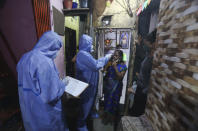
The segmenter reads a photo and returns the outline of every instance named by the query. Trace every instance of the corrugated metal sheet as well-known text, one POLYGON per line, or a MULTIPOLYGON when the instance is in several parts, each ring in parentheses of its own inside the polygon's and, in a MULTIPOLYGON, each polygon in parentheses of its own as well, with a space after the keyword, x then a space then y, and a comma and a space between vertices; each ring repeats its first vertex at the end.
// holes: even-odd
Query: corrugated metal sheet
POLYGON ((44 32, 49 30, 51 29, 50 18, 50 5, 49 0, 33 0, 34 10, 35 20, 36 24, 37 36, 39 39, 40 37, 44 32))

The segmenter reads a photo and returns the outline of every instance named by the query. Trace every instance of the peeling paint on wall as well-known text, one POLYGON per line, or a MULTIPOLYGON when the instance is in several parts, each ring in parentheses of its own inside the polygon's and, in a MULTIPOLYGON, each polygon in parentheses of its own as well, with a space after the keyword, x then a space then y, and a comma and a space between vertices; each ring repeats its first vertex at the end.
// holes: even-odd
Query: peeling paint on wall
POLYGON ((120 0, 115 0, 111 3, 110 7, 106 7, 103 14, 99 17, 97 21, 94 25, 97 27, 101 27, 102 23, 101 22, 102 17, 108 15, 113 15, 112 18, 111 23, 109 27, 126 28, 133 28, 135 27, 136 19, 137 19, 136 12, 137 7, 138 9, 139 4, 141 1, 134 0, 130 0, 130 7, 133 13, 133 17, 130 17, 129 14, 128 14, 126 9, 128 8, 127 5, 126 1, 120 0))

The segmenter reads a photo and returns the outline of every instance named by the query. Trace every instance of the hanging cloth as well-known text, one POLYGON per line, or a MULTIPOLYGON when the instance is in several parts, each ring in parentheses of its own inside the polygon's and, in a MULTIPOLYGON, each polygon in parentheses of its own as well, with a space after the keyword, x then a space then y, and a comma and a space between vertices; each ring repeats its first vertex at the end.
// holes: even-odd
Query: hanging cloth
POLYGON ((148 0, 144 3, 144 7, 147 8, 148 4, 148 0))
POLYGON ((142 9, 142 5, 141 5, 137 12, 136 16, 137 14, 137 16, 141 13, 142 9))
POLYGON ((150 4, 151 0, 147 0, 148 6, 150 4))
POLYGON ((146 2, 145 1, 143 5, 142 12, 145 8, 146 10, 147 5, 147 1, 146 2))

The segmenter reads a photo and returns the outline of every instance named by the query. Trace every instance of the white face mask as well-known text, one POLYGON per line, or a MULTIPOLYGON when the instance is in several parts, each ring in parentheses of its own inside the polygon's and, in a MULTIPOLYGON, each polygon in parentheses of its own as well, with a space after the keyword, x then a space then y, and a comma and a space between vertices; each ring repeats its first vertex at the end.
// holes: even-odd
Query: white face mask
POLYGON ((94 52, 94 46, 92 44, 91 48, 91 52, 94 52))

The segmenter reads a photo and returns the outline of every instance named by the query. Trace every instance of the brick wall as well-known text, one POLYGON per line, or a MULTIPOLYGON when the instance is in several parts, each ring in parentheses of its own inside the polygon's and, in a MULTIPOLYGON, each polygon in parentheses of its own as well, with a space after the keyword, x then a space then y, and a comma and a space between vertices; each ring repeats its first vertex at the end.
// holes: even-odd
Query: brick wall
POLYGON ((153 127, 157 131, 167 131, 172 130, 176 131, 189 130, 198 130, 198 0, 161 0, 158 29, 157 36, 157 47, 154 56, 153 67, 151 79, 151 85, 149 90, 148 101, 147 105, 146 114, 151 122, 153 127))

